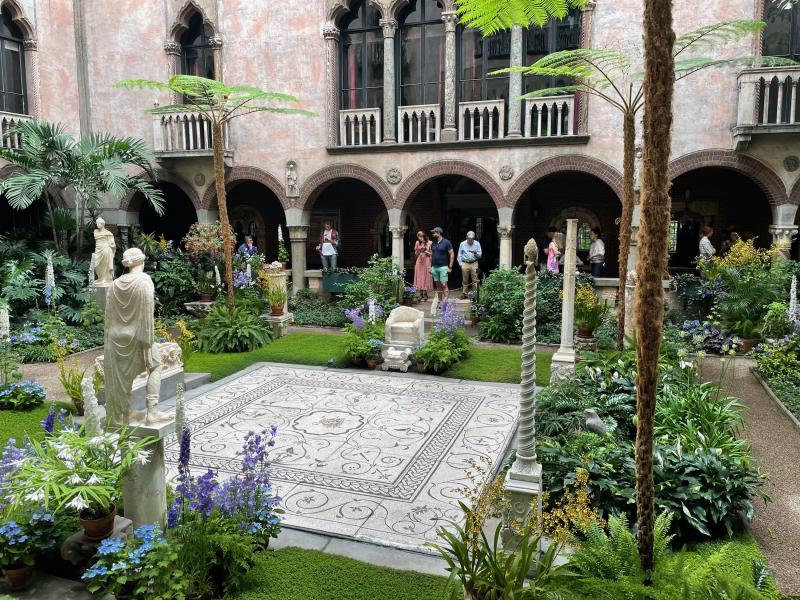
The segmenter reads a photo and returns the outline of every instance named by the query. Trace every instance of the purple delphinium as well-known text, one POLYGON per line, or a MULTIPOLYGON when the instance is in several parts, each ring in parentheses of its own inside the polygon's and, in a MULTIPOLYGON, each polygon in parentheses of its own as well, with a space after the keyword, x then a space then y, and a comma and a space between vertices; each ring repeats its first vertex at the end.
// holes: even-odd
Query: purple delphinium
POLYGON ((353 326, 357 331, 361 331, 365 325, 365 321, 361 315, 361 307, 350 309, 344 311, 345 315, 351 322, 353 326))
POLYGON ((449 337, 453 337, 459 329, 464 326, 464 317, 456 311, 456 302, 452 300, 446 300, 439 304, 439 314, 433 330, 445 332, 449 337))
POLYGON ((10 438, 7 442, 0 458, 0 512, 6 505, 7 491, 5 481, 9 474, 17 470, 21 461, 25 459, 27 455, 27 450, 17 447, 15 438, 10 438))
POLYGON ((235 271, 233 277, 233 283, 234 287, 238 289, 250 286, 252 282, 250 277, 246 272, 242 271, 235 271))
POLYGON ((51 403, 47 416, 41 422, 41 426, 42 426, 45 436, 49 436, 53 433, 56 419, 55 405, 51 403))

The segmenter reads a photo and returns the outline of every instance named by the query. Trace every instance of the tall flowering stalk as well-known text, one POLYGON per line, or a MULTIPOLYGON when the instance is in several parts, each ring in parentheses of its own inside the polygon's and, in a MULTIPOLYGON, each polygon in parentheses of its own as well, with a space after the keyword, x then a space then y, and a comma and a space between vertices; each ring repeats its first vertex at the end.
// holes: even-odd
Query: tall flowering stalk
POLYGON ((7 341, 10 335, 10 314, 8 306, 2 305, 0 308, 0 342, 7 341))
POLYGON ((90 257, 90 262, 88 270, 88 281, 89 287, 93 285, 95 281, 95 276, 96 256, 93 252, 90 257))
POLYGON ((214 268, 215 283, 217 287, 217 288, 221 288, 222 280, 221 282, 221 277, 219 269, 217 265, 215 265, 214 268))
MULTIPOLYGON (((789 311, 791 315, 796 315, 798 306, 797 295, 797 276, 793 274, 791 282, 789 304, 789 311)), ((3 326, 0 324, 0 328, 3 326)), ((2 337, 0 334, 0 338, 2 337)))
POLYGON ((47 252, 46 257, 46 265, 44 289, 44 299, 47 306, 52 306, 54 301, 55 285, 55 280, 54 269, 51 252, 47 252))

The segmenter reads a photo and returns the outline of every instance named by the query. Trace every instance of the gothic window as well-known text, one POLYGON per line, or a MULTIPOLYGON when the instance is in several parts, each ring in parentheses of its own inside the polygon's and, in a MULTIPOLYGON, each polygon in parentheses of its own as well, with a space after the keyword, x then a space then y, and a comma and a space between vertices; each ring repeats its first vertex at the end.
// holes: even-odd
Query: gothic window
MULTIPOLYGON (((548 54, 560 51, 577 49, 580 45, 581 21, 581 12, 577 9, 572 9, 563 20, 550 19, 543 28, 533 27, 523 31, 523 61, 525 66, 530 66, 548 54)), ((527 93, 542 89, 567 85, 571 83, 569 79, 543 76, 525 76, 523 83, 523 92, 527 93)))
POLYGON ((509 82, 508 75, 496 76, 489 76, 491 72, 510 67, 511 33, 508 29, 484 39, 477 30, 460 28, 460 53, 459 60, 460 82, 460 101, 500 100, 508 100, 509 82))
POLYGON ((445 61, 445 33, 441 6, 434 0, 413 0, 400 16, 399 89, 400 106, 428 104, 442 104, 445 61))
POLYGON ((2 93, 2 110, 14 113, 27 114, 27 106, 23 41, 23 35, 19 28, 14 24, 8 9, 4 7, 0 13, 0 76, 0 93, 2 93))
POLYGON ((577 235, 577 251, 589 251, 591 246, 591 237, 592 229, 590 225, 586 223, 583 223, 578 230, 577 235))
POLYGON ((380 13, 373 7, 367 5, 366 0, 358 0, 341 22, 340 52, 341 76, 341 109, 348 109, 381 107, 383 102, 383 34, 380 25, 380 13))
POLYGON ((669 237, 668 252, 672 254, 677 251, 677 247, 679 227, 679 221, 673 217, 670 222, 669 227, 669 237))
POLYGON ((766 27, 763 31, 763 55, 782 57, 795 60, 800 59, 800 0, 766 0, 763 19, 766 23, 766 27))
POLYGON ((189 27, 180 38, 181 50, 181 66, 182 74, 203 77, 209 79, 215 79, 214 57, 210 42, 213 32, 203 21, 202 16, 196 12, 189 21, 189 27))

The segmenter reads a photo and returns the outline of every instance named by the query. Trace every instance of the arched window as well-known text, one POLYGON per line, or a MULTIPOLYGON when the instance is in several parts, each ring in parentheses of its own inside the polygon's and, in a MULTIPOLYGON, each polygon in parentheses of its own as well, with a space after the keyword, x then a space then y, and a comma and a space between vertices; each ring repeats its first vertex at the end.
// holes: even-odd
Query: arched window
POLYGON ((2 95, 2 110, 9 112, 27 114, 27 104, 25 78, 25 70, 22 33, 13 21, 8 9, 4 7, 0 13, 0 73, 2 74, 0 91, 2 95))
POLYGON ((477 30, 460 28, 460 54, 459 59, 460 81, 460 101, 464 102, 469 101, 508 99, 509 85, 508 75, 500 76, 489 76, 490 72, 510 67, 511 31, 505 30, 484 39, 477 30))
POLYGON ((800 3, 796 0, 766 0, 763 19, 767 25, 763 32, 763 55, 783 57, 796 60, 800 58, 800 3))
MULTIPOLYGON (((550 19, 543 28, 536 27, 525 30, 523 37, 523 60, 525 66, 530 66, 545 56, 553 52, 578 49, 580 45, 581 21, 581 11, 573 8, 563 20, 550 19)), ((571 83, 570 79, 542 76, 525 76, 523 83, 523 92, 527 93, 542 89, 567 85, 571 83)))
POLYGON ((434 0, 413 0, 400 17, 399 92, 400 106, 406 106, 442 103, 445 61, 445 35, 441 6, 434 0))
POLYGON ((196 12, 189 21, 189 27, 182 35, 180 40, 181 48, 181 67, 183 75, 192 75, 211 79, 215 79, 214 57, 210 42, 213 32, 203 21, 202 16, 196 12))
POLYGON ((383 34, 379 23, 381 15, 375 8, 366 4, 366 0, 356 2, 341 23, 341 54, 340 58, 341 70, 341 109, 372 108, 383 106, 383 34))
POLYGON ((587 223, 583 223, 578 230, 577 235, 577 251, 589 251, 591 246, 591 241, 592 227, 587 223))

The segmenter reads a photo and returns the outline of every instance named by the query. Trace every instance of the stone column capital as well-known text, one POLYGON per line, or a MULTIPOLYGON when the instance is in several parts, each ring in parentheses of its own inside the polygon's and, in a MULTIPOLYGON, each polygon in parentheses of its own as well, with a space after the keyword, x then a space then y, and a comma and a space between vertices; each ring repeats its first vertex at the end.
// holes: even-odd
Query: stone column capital
POLYGON ((397 20, 393 18, 383 18, 378 21, 383 30, 383 34, 385 38, 394 37, 398 24, 397 20))
POLYGON ((396 226, 390 226, 389 229, 392 234, 393 238, 402 238, 405 234, 408 228, 407 226, 403 225, 396 226))
POLYGON ((173 40, 167 40, 164 45, 165 54, 179 56, 181 52, 181 48, 180 44, 173 40))
POLYGON ((310 226, 301 225, 299 226, 288 226, 290 240, 291 242, 298 241, 303 241, 308 239, 308 237, 310 226))
POLYGON ((333 40, 338 41, 340 38, 340 29, 334 25, 330 24, 324 26, 322 30, 323 37, 327 40, 333 40))
POLYGON ((445 32, 455 32, 458 21, 457 13, 454 11, 443 11, 441 18, 445 25, 445 32))
POLYGON ((209 39, 209 47, 213 49, 213 50, 217 50, 221 48, 223 44, 223 40, 221 36, 215 35, 209 39))
POLYGON ((770 225, 769 232, 773 238, 773 243, 777 252, 776 257, 790 258, 791 247, 793 238, 798 234, 798 225, 770 225))
POLYGON ((588 0, 588 1, 584 7, 582 8, 582 12, 586 13, 587 12, 592 12, 595 10, 596 6, 596 0, 588 0))
POLYGON ((30 38, 23 41, 23 47, 26 52, 33 51, 38 51, 38 40, 34 38, 30 38))
POLYGON ((506 227, 502 226, 498 226, 497 230, 501 240, 508 240, 512 239, 513 232, 514 226, 506 227))

